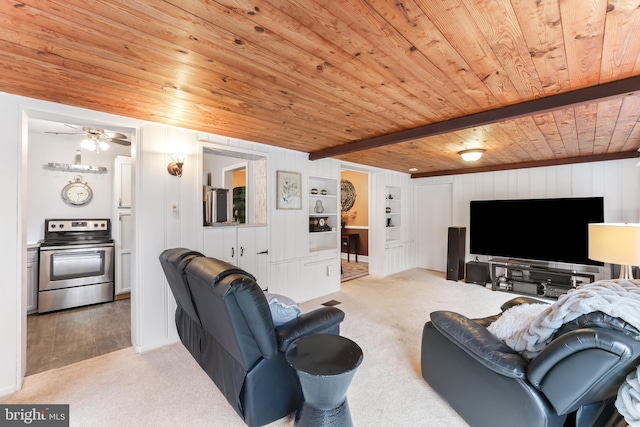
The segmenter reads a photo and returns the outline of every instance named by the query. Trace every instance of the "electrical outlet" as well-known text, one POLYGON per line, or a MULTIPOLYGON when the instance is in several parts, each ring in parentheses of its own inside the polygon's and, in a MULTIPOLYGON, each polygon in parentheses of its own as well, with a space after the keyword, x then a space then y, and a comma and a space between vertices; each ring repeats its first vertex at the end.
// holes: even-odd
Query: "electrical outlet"
POLYGON ((331 265, 327 265, 326 272, 327 276, 332 276, 333 274, 333 266, 331 265))

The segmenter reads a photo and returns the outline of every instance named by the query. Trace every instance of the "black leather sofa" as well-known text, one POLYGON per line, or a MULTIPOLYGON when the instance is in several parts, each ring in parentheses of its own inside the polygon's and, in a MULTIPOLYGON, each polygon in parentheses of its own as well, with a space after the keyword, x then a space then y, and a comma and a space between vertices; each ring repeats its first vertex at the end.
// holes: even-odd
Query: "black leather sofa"
POLYGON ((297 318, 276 328, 264 293, 250 274, 232 265, 184 248, 166 249, 160 256, 160 262, 177 304, 175 319, 178 332, 182 342, 202 368, 214 382, 244 422, 250 426, 261 426, 283 417, 296 410, 302 396, 298 378, 294 370, 285 360, 284 353, 290 344, 302 336, 317 333, 339 334, 339 328, 345 313, 334 307, 324 307, 301 315, 297 318))
MULTIPOLYGON (((620 319, 598 312, 583 315, 563 325, 543 351, 530 361, 526 360, 487 330, 487 326, 500 315, 474 320, 450 311, 438 311, 432 313, 423 330, 421 349, 421 364, 423 379, 473 427, 510 427, 517 426, 538 427, 549 426, 610 427, 627 425, 614 406, 616 394, 627 374, 636 368, 640 362, 640 331, 620 319)), ((519 296, 501 306, 502 312, 516 304, 541 301, 519 296)))

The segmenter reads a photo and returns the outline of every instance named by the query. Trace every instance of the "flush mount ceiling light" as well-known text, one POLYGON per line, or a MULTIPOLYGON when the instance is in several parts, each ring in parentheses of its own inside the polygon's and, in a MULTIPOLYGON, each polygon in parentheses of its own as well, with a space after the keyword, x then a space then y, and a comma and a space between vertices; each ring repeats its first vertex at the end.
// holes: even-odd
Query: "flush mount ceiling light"
POLYGON ((417 172, 418 170, 417 168, 413 167, 408 169, 410 173, 411 172, 417 172))
POLYGON ((482 157, 483 153, 487 150, 483 149, 467 149, 469 150, 464 150, 457 153, 462 157, 463 161, 471 162, 479 160, 482 157))

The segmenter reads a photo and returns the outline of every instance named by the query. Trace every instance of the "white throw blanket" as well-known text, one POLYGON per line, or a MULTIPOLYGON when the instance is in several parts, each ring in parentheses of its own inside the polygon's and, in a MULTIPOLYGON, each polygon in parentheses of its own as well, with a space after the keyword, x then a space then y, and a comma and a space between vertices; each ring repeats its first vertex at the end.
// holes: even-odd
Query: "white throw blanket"
MULTIPOLYGON (((529 359, 535 357, 548 343, 557 330, 564 324, 584 314, 600 311, 611 316, 620 318, 640 330, 640 281, 636 280, 632 281, 619 279, 621 280, 605 280, 583 285, 569 291, 566 295, 562 295, 557 302, 548 305, 540 314, 536 316, 528 327, 507 338, 503 338, 506 344, 529 359)), ((507 317, 494 323, 511 321, 507 310, 501 318, 507 317)))
MULTIPOLYGON (((599 311, 611 316, 620 318, 640 330, 640 280, 605 280, 583 285, 571 290, 567 294, 560 297, 557 302, 549 305, 538 315, 534 317, 529 326, 518 330, 511 336, 506 337, 496 333, 507 345, 520 353, 526 358, 530 359, 536 356, 551 340, 556 331, 564 324, 584 314, 599 311)), ((628 375, 626 381, 619 389, 616 406, 627 422, 633 426, 640 426, 640 383, 638 379, 638 372, 635 371, 628 375)), ((511 308, 505 312, 498 321, 488 327, 491 332, 503 330, 499 322, 509 322, 511 308)), ((514 312, 513 317, 517 317, 518 313, 514 312)))

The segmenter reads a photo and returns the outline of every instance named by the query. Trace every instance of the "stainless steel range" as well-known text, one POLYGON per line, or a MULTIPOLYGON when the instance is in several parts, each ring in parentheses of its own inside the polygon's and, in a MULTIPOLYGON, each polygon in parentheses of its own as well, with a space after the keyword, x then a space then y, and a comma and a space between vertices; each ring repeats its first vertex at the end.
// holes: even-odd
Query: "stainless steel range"
POLYGON ((40 243, 40 252, 38 312, 42 313, 114 300, 114 244, 111 235, 110 219, 45 219, 45 237, 40 243))

